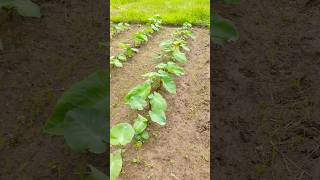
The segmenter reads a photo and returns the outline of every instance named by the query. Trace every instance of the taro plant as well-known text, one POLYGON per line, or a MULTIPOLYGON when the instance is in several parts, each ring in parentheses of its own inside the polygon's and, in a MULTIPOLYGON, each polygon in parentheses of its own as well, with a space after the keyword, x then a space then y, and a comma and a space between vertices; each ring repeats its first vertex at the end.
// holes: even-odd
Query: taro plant
POLYGON ((134 34, 133 39, 133 45, 126 43, 119 43, 119 47, 123 49, 125 51, 115 56, 110 56, 113 58, 110 58, 110 63, 113 67, 117 67, 118 68, 123 67, 123 66, 122 62, 129 58, 133 57, 138 51, 138 49, 142 44, 147 42, 154 32, 158 31, 160 30, 162 21, 160 15, 156 15, 150 18, 149 19, 146 28, 134 34), (124 54, 125 58, 123 56, 124 54))
MULTIPOLYGON (((185 59, 182 61, 177 60, 182 63, 186 62, 186 58, 184 52, 189 51, 186 40, 186 37, 190 37, 189 31, 191 31, 191 25, 186 23, 185 23, 183 27, 174 33, 172 40, 165 41, 160 44, 161 50, 160 55, 166 54, 171 58, 161 58, 166 62, 160 63, 156 66, 156 72, 150 72, 142 76, 147 78, 147 80, 130 90, 124 99, 125 103, 132 109, 140 111, 148 109, 148 117, 150 117, 151 121, 161 126, 165 125, 167 121, 166 115, 167 107, 167 103, 164 97, 158 91, 161 86, 169 92, 175 94, 176 92, 176 84, 175 86, 173 75, 181 76, 185 73, 182 67, 179 66, 174 62, 177 50, 184 55, 185 59)), ((148 126, 149 120, 140 114, 137 117, 134 121, 133 125, 126 123, 120 123, 113 126, 110 132, 110 141, 111 145, 115 146, 116 150, 110 154, 111 157, 110 162, 111 166, 110 169, 111 179, 114 180, 120 175, 123 163, 122 158, 122 146, 129 144, 134 139, 136 140, 135 147, 138 148, 149 138, 149 133, 146 131, 148 126)))
POLYGON ((122 53, 121 53, 116 56, 110 56, 110 64, 114 65, 116 67, 123 67, 122 61, 123 62, 127 60, 127 59, 126 55, 122 53))
POLYGON ((130 25, 127 23, 119 22, 121 23, 115 24, 111 23, 110 35, 110 39, 114 38, 116 35, 130 28, 130 25))
POLYGON ((134 41, 134 46, 137 47, 138 47, 143 43, 148 41, 148 36, 149 34, 147 32, 143 31, 139 32, 138 31, 135 35, 134 33, 134 39, 133 37, 134 41))
POLYGON ((6 11, 10 14, 12 14, 12 13, 15 9, 19 15, 26 17, 33 17, 40 18, 41 16, 40 9, 38 5, 34 3, 30 0, 1 0, 0 3, 0 8, 4 9, 6 11))
MULTIPOLYGON (((74 85, 67 91, 63 95, 58 101, 51 116, 44 127, 45 132, 52 135, 59 135, 63 136, 67 145, 73 150, 81 153, 90 152, 96 154, 101 154, 107 151, 109 139, 108 127, 109 121, 108 115, 109 113, 107 105, 109 97, 109 93, 107 77, 108 73, 102 70, 96 72, 74 85)), ((87 177, 93 179, 105 179, 108 177, 89 164, 92 173, 87 177)))
POLYGON ((128 57, 133 57, 133 55, 139 51, 138 49, 131 46, 130 44, 126 43, 119 43, 119 44, 118 46, 123 49, 124 49, 125 52, 123 53, 128 57))
MULTIPOLYGON (((185 52, 184 54, 181 50, 181 48, 186 51, 189 51, 189 48, 187 47, 187 43, 182 36, 179 36, 176 38, 164 41, 160 44, 161 50, 162 50, 161 52, 156 54, 156 58, 159 59, 163 59, 167 61, 177 61, 181 63, 183 63, 187 60, 186 57, 185 52)), ((177 33, 176 35, 178 35, 177 33)))

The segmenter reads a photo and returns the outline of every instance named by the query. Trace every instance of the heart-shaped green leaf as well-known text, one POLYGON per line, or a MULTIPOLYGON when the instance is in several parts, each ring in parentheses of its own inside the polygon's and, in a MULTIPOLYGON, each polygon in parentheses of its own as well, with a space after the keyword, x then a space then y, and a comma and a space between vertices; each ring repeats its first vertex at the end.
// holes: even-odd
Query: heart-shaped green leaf
POLYGON ((165 99, 164 99, 160 93, 156 92, 152 93, 154 94, 149 95, 150 102, 151 106, 151 110, 155 112, 164 111, 166 111, 167 108, 167 104, 165 99))
POLYGON ((159 70, 158 73, 159 71, 161 81, 163 85, 163 86, 169 93, 176 94, 176 86, 173 78, 167 73, 163 71, 159 70))
POLYGON ((132 96, 128 102, 128 105, 129 103, 131 109, 139 110, 143 110, 147 105, 147 100, 146 102, 145 97, 139 96, 133 96, 133 98, 132 96))
POLYGON ((183 68, 177 65, 173 62, 168 62, 167 65, 167 71, 170 73, 172 73, 179 76, 182 75, 184 75, 184 71, 183 68))
POLYGON ((155 92, 149 96, 151 107, 151 111, 149 111, 149 114, 151 118, 151 120, 159 124, 160 125, 165 125, 166 123, 166 119, 165 112, 167 108, 167 104, 165 99, 159 93, 155 92))
POLYGON ((174 74, 178 76, 184 75, 184 71, 182 67, 179 66, 173 62, 169 61, 169 62, 165 64, 163 63, 158 64, 156 67, 157 68, 165 70, 170 73, 174 74))
POLYGON ((110 58, 110 64, 115 66, 116 67, 120 67, 118 68, 123 67, 123 65, 120 60, 116 58, 112 58, 111 60, 110 58))
POLYGON ((116 179, 120 174, 122 167, 122 163, 123 163, 122 161, 121 150, 116 150, 115 152, 111 153, 110 154, 110 180, 116 180, 116 179))
POLYGON ((141 136, 144 140, 148 140, 149 138, 149 133, 147 131, 143 131, 143 134, 142 132, 141 136))
POLYGON ((165 112, 163 111, 158 112, 150 111, 149 110, 149 114, 150 116, 152 121, 158 124, 163 126, 164 125, 166 124, 166 119, 165 112))
POLYGON ((148 120, 144 117, 139 114, 138 113, 138 117, 135 120, 134 124, 133 125, 134 131, 135 129, 135 134, 140 134, 146 129, 148 120))
POLYGON ((217 15, 213 15, 213 28, 212 37, 211 39, 214 43, 222 45, 230 41, 234 41, 238 39, 238 34, 236 29, 232 22, 228 20, 217 15))
MULTIPOLYGON (((48 133, 58 135, 63 135, 65 127, 64 121, 67 113, 72 110, 78 109, 94 108, 98 106, 105 108, 106 112, 108 109, 106 104, 109 98, 109 90, 107 85, 108 81, 107 79, 108 75, 107 71, 98 71, 85 79, 79 82, 74 85, 66 92, 64 94, 59 100, 53 111, 52 115, 48 121, 45 126, 45 131, 48 133)), ((109 119, 105 118, 105 124, 109 123, 109 119)))
POLYGON ((177 49, 173 52, 172 56, 173 54, 173 59, 181 63, 185 63, 187 59, 186 60, 186 55, 183 53, 178 49, 177 49))
POLYGON ((138 85, 131 90, 129 92, 126 96, 125 98, 125 102, 128 106, 129 104, 131 108, 134 109, 142 110, 143 108, 147 106, 147 102, 145 100, 150 93, 151 89, 151 86, 149 82, 145 82, 142 84, 138 85))
POLYGON ((29 0, 0 0, 3 2, 0 2, 0 8, 5 7, 12 7, 16 9, 19 15, 26 17, 35 17, 40 18, 41 16, 40 9, 38 5, 29 0))
POLYGON ((14 0, 14 3, 18 13, 22 16, 29 17, 35 17, 40 18, 41 16, 40 9, 38 5, 29 0, 14 0))
POLYGON ((112 127, 110 133, 110 143, 113 145, 125 145, 131 142, 133 137, 134 137, 135 132, 133 128, 130 124, 126 123, 119 123, 112 127))
POLYGON ((88 109, 77 109, 67 113, 65 121, 65 130, 64 135, 66 142, 74 151, 83 152, 88 149, 91 152, 99 154, 100 153, 104 153, 107 147, 106 140, 107 142, 107 126, 106 119, 107 117, 106 110, 88 109))

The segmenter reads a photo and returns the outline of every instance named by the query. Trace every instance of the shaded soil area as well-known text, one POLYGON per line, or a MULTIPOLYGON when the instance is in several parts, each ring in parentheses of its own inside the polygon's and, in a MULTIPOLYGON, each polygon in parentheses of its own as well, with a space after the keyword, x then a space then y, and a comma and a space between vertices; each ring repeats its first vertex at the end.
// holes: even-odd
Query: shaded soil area
POLYGON ((10 18, 4 12, 0 12, 0 36, 3 46, 0 51, 0 156, 0 179, 6 180, 23 179, 39 179, 44 180, 61 179, 68 180, 78 179, 87 171, 85 166, 89 163, 107 171, 105 155, 79 154, 73 152, 64 142, 63 137, 52 137, 43 133, 43 126, 49 117, 58 98, 72 85, 100 68, 105 68, 106 50, 97 50, 98 43, 105 41, 107 24, 106 13, 106 5, 101 1, 96 0, 90 1, 39 0, 35 3, 40 5, 43 17, 41 19, 23 18, 16 15, 10 18))
POLYGON ((315 0, 295 0, 291 1, 279 0, 260 1, 244 0, 237 6, 227 6, 217 2, 215 4, 216 9, 224 16, 234 22, 239 30, 240 38, 237 42, 228 44, 224 47, 214 47, 213 52, 213 113, 212 128, 213 151, 212 159, 213 177, 218 180, 253 180, 257 179, 270 180, 320 180, 320 90, 320 2, 315 0))
MULTIPOLYGON (((159 91, 167 101, 168 107, 166 114, 168 120, 166 125, 162 127, 150 122, 147 130, 150 135, 149 140, 143 144, 142 149, 135 149, 133 143, 127 146, 123 154, 124 160, 124 165, 122 173, 119 179, 150 179, 159 180, 166 179, 170 180, 181 179, 210 179, 210 139, 209 134, 210 130, 209 126, 210 108, 209 98, 210 82, 209 29, 194 28, 196 40, 190 40, 189 43, 191 51, 188 55, 188 61, 183 65, 186 75, 175 78, 177 89, 177 95, 171 95, 163 89, 159 91), (132 162, 134 158, 139 159, 139 163, 132 162)), ((132 59, 125 63, 123 68, 114 69, 111 74, 111 126, 120 122, 128 122, 132 123, 137 116, 137 112, 132 110, 124 104, 124 96, 134 87, 145 80, 142 75, 148 72, 155 70, 155 66, 159 63, 153 59, 155 53, 160 51, 159 45, 161 41, 166 40, 170 38, 170 33, 175 29, 172 27, 165 27, 159 32, 145 45, 141 47, 139 53, 135 55, 132 59)), ((141 114, 149 118, 146 111, 140 111, 141 114)), ((130 39, 130 34, 126 36, 130 39)))

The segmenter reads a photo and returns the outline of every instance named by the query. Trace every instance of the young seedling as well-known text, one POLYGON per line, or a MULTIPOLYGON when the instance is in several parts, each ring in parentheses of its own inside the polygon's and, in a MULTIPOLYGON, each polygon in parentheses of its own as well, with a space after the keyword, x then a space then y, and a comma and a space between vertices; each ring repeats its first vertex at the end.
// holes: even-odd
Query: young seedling
POLYGON ((133 55, 139 51, 137 48, 131 47, 131 45, 127 43, 119 43, 119 44, 118 46, 123 49, 125 50, 125 55, 128 57, 133 57, 133 55))
POLYGON ((123 31, 124 31, 130 28, 130 25, 126 23, 121 23, 123 22, 117 24, 113 24, 112 22, 111 27, 111 31, 110 38, 116 37, 115 36, 123 31))
POLYGON ((135 34, 133 40, 134 38, 134 46, 137 47, 138 47, 143 43, 148 41, 148 34, 146 32, 142 31, 140 32, 138 32, 135 34))
POLYGON ((114 66, 119 68, 122 67, 123 67, 122 61, 123 62, 127 60, 126 56, 122 53, 121 53, 119 54, 115 57, 116 56, 111 56, 110 59, 110 64, 114 66))

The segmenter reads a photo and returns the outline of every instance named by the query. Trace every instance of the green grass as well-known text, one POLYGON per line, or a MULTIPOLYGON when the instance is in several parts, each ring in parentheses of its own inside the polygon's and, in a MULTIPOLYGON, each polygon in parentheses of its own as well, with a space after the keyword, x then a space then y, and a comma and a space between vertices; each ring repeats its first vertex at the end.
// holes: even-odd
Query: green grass
POLYGON ((210 27, 210 0, 111 0, 111 4, 110 8, 111 12, 111 21, 116 22, 141 23, 145 23, 149 17, 159 13, 163 19, 163 24, 170 25, 181 25, 187 21, 194 25, 210 27))

